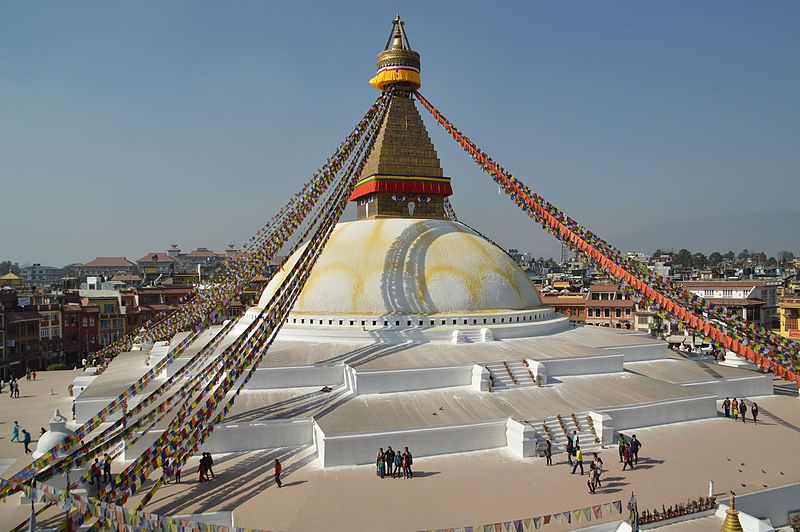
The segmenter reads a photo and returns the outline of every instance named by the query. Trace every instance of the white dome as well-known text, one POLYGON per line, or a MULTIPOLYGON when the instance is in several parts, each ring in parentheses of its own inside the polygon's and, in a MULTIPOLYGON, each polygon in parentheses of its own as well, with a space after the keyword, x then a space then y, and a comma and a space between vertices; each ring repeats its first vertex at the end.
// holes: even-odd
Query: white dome
POLYGON ((32 454, 32 458, 37 459, 42 456, 48 451, 68 439, 72 432, 66 428, 66 418, 60 414, 59 410, 56 408, 53 418, 50 421, 50 430, 46 431, 38 440, 36 449, 32 454))
MULTIPOLYGON (((294 314, 355 315, 430 314, 536 309, 542 306, 536 290, 529 278, 506 253, 460 223, 445 220, 389 218, 356 221, 338 224, 312 272, 293 310, 294 314)), ((263 307, 300 256, 301 248, 286 263, 266 287, 258 305, 263 307)))

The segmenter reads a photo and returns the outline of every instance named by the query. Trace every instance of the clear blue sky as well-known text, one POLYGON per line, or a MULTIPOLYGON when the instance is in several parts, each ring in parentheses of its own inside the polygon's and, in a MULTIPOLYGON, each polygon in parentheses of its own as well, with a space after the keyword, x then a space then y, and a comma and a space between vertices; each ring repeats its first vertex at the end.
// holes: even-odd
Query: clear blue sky
MULTIPOLYGON (((185 251, 200 245, 216 248, 246 240, 325 159, 377 96, 367 82, 399 8, 414 48, 422 54, 423 93, 476 142, 537 191, 611 241, 639 225, 736 212, 747 213, 778 209, 800 210, 800 3, 795 1, 549 2, 252 2, 248 1, 0 2, 0 258, 57 265, 101 255, 125 255, 132 259, 177 241, 185 251)), ((550 256, 560 248, 518 212, 423 112, 447 175, 454 177, 454 204, 460 217, 503 244, 550 256)))

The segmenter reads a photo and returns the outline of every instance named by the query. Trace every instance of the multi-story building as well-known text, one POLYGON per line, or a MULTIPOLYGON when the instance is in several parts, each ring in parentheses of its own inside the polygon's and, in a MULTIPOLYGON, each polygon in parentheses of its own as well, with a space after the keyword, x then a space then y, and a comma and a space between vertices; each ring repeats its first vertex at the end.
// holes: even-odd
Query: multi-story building
POLYGON ((63 360, 63 353, 62 316, 61 305, 56 303, 34 305, 35 310, 40 314, 40 350, 43 361, 47 364, 57 361, 63 360))
POLYGON ((25 310, 19 307, 5 311, 6 333, 6 356, 8 361, 4 378, 8 378, 13 375, 19 377, 23 375, 27 369, 43 370, 44 362, 41 357, 40 342, 40 314, 34 310, 25 310))
POLYGON ((778 304, 780 320, 780 333, 787 338, 800 339, 800 295, 790 295, 782 297, 778 304))
POLYGON ((567 316, 570 322, 581 324, 586 323, 587 297, 585 293, 542 293, 541 298, 543 305, 552 306, 558 312, 567 316))
POLYGON ((81 272, 82 276, 103 276, 110 279, 114 274, 121 273, 135 273, 137 270, 137 265, 124 257, 96 257, 95 259, 82 265, 81 272))
POLYGON ((43 266, 38 263, 32 265, 23 267, 20 270, 20 275, 27 284, 34 285, 49 285, 58 283, 61 279, 64 273, 64 269, 51 266, 43 266))
POLYGON ((780 282, 754 279, 750 280, 709 280, 687 281, 682 283, 685 289, 703 298, 710 303, 723 307, 750 321, 755 321, 768 328, 779 328, 779 318, 777 308, 777 292, 780 282))
POLYGON ((153 279, 160 275, 164 277, 174 275, 176 268, 177 260, 169 255, 165 252, 150 252, 136 261, 139 270, 144 274, 148 276, 148 279, 153 279))
POLYGON ((99 309, 99 331, 98 344, 100 348, 104 347, 112 343, 124 335, 126 330, 126 321, 125 308, 122 304, 120 293, 113 290, 80 290, 81 305, 86 307, 91 306, 97 306, 99 309))
POLYGON ((617 285, 609 284, 599 284, 590 286, 586 304, 586 324, 614 328, 631 329, 635 327, 634 313, 635 309, 635 302, 620 292, 617 285))

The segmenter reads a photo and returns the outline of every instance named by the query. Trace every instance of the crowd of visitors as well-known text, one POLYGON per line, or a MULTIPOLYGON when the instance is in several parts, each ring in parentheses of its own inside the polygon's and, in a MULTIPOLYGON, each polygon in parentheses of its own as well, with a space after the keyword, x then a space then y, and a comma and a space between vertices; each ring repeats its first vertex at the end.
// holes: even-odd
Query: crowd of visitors
MULTIPOLYGON (((735 398, 732 400, 728 397, 722 402, 722 407, 726 418, 731 418, 734 420, 738 420, 740 416, 743 423, 746 423, 747 413, 748 415, 748 407, 744 399, 745 398, 739 399, 735 398)), ((757 420, 759 413, 759 407, 754 401, 750 407, 750 411, 754 423, 757 424, 757 420)))
POLYGON ((412 472, 413 458, 412 454, 406 446, 403 452, 394 451, 390 445, 385 452, 383 448, 378 449, 376 459, 377 475, 383 478, 390 476, 393 478, 413 478, 413 470, 412 472))

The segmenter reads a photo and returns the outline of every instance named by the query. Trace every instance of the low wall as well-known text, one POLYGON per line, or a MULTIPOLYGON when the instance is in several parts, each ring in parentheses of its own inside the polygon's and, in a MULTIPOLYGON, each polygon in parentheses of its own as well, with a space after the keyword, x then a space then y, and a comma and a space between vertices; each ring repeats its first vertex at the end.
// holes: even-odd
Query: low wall
POLYGON ((426 368, 418 368, 387 370, 356 370, 355 374, 356 392, 360 394, 384 393, 421 390, 471 385, 473 377, 473 365, 426 368))
MULTIPOLYGON (((283 447, 296 447, 310 444, 314 441, 312 436, 313 424, 312 418, 292 420, 267 420, 250 423, 222 424, 216 426, 211 435, 201 448, 200 452, 220 453, 245 451, 283 447)), ((138 456, 158 438, 164 431, 159 429, 151 431, 132 446, 125 449, 124 460, 131 460, 138 456)))
POLYGON ((630 406, 601 408, 595 410, 599 413, 608 414, 611 418, 615 431, 621 431, 636 428, 710 418, 716 417, 716 396, 710 395, 705 395, 696 397, 630 406))
POLYGON ((648 361, 669 358, 668 343, 664 343, 629 345, 631 346, 614 346, 604 348, 604 350, 612 351, 616 354, 623 354, 625 363, 631 362, 648 361))
POLYGON ((773 382, 773 376, 770 374, 754 374, 753 376, 730 378, 700 382, 688 383, 683 383, 682 386, 698 390, 698 392, 703 393, 714 394, 717 398, 732 397, 748 397, 768 395, 774 395, 773 382))
POLYGON ((619 372, 623 372, 623 355, 619 354, 613 354, 609 355, 580 357, 572 357, 560 359, 549 359, 539 360, 538 362, 545 367, 545 372, 548 377, 569 376, 588 375, 619 372))
POLYGON ((380 447, 385 448, 390 445, 396 450, 408 446, 416 459, 426 456, 505 447, 507 443, 507 419, 464 425, 445 426, 406 430, 345 435, 325 436, 321 430, 317 431, 318 451, 324 467, 370 464, 374 463, 376 452, 380 447), (318 445, 321 438, 323 445, 318 445))
POLYGON ((316 386, 338 386, 344 382, 343 365, 319 365, 317 366, 299 366, 279 367, 257 368, 245 389, 252 390, 316 386))

